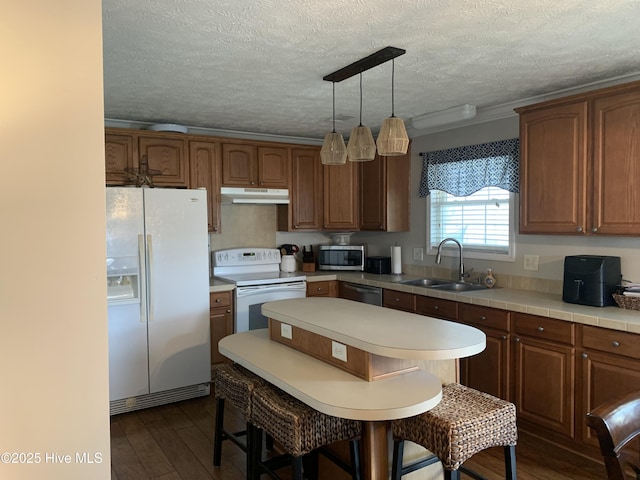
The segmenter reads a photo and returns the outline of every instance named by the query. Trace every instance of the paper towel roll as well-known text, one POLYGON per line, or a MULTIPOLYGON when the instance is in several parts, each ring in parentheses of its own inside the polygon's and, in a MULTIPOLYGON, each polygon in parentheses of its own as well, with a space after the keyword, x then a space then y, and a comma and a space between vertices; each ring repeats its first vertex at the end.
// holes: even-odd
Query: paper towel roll
POLYGON ((402 274, 402 263, 401 246, 391 246, 391 274, 402 274))

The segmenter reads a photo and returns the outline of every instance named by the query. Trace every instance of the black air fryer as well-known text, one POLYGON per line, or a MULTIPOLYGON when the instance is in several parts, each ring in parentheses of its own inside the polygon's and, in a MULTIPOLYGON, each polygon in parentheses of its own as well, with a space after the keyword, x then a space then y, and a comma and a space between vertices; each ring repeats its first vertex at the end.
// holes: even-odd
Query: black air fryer
POLYGON ((599 306, 616 305, 612 295, 621 281, 621 274, 620 257, 588 255, 565 256, 563 286, 563 302, 592 306, 599 306))

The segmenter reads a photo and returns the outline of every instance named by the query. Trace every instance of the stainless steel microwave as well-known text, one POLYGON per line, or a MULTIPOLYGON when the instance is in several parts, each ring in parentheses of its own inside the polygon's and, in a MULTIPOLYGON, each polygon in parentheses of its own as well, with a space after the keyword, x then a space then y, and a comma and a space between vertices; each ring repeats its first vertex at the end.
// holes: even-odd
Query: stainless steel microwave
POLYGON ((318 260, 319 270, 341 270, 364 271, 365 259, 365 247, 354 245, 320 245, 318 253, 318 260))

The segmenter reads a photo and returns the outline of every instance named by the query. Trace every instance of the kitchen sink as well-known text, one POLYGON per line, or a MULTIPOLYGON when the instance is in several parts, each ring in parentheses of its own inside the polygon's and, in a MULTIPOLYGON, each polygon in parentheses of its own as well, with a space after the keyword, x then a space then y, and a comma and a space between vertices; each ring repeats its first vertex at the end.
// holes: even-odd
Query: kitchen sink
POLYGON ((483 285, 467 283, 455 282, 446 283, 437 285, 430 285, 429 288, 440 290, 456 292, 461 292, 477 290, 485 290, 489 288, 483 285))
POLYGON ((423 278, 419 279, 415 279, 398 282, 404 285, 425 287, 429 287, 441 285, 450 284, 452 280, 447 280, 432 278, 423 278))

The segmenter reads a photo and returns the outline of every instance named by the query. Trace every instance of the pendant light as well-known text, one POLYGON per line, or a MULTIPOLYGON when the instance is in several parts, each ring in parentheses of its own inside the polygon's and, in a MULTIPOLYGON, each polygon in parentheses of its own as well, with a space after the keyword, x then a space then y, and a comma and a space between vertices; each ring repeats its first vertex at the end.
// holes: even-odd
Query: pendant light
POLYGON ((337 133, 335 127, 335 82, 332 82, 333 88, 333 127, 332 132, 326 134, 320 151, 321 163, 325 165, 342 165, 346 163, 347 151, 343 137, 341 133, 337 133))
POLYGON ((377 139, 377 144, 378 154, 382 156, 398 156, 406 154, 408 149, 409 140, 403 120, 394 116, 394 84, 395 64, 392 58, 392 110, 391 117, 386 118, 383 123, 377 139))
POLYGON ((375 158, 376 150, 376 146, 370 128, 362 125, 362 73, 360 73, 360 121, 359 126, 353 128, 349 140, 347 147, 347 155, 349 160, 353 162, 370 161, 375 158))

